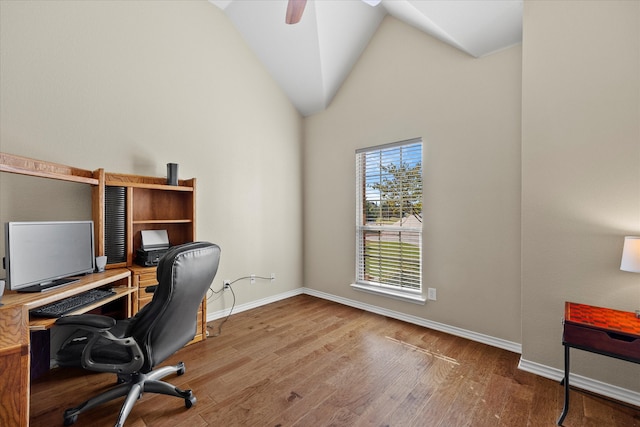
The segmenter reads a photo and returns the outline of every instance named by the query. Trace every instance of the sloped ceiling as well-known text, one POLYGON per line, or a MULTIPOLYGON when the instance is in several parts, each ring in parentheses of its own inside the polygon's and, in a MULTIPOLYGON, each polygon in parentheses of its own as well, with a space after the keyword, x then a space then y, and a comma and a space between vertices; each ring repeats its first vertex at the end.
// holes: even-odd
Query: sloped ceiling
POLYGON ((388 14, 475 57, 481 57, 521 42, 523 0, 382 0, 375 6, 368 4, 377 2, 358 0, 308 0, 301 21, 293 26, 285 23, 287 0, 209 0, 226 14, 303 116, 307 116, 323 110, 327 107, 377 29, 384 16, 388 14))

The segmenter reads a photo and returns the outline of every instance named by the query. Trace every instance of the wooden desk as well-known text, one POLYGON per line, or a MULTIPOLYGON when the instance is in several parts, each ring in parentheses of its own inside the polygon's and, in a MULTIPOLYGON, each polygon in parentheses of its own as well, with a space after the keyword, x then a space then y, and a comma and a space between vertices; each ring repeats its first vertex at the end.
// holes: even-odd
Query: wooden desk
POLYGON ((121 268, 85 276, 75 283, 56 289, 40 293, 6 293, 2 299, 4 305, 0 307, 0 377, 2 394, 0 392, 0 426, 29 426, 30 384, 30 331, 43 330, 52 327, 56 319, 30 319, 27 311, 95 288, 111 286, 117 294, 73 313, 77 314, 87 312, 120 298, 127 298, 124 316, 131 317, 132 295, 138 290, 132 286, 129 269, 121 268))
POLYGON ((565 390, 563 410, 557 422, 561 426, 569 408, 569 385, 570 355, 569 351, 571 347, 635 363, 640 363, 640 321, 633 312, 627 312, 581 304, 566 302, 563 325, 564 365, 564 377, 563 381, 565 390))

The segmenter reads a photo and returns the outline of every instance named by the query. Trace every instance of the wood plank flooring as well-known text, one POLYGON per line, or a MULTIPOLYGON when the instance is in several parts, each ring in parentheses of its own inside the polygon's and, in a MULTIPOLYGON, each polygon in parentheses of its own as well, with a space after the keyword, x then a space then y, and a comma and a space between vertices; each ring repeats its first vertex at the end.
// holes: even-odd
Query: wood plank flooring
MULTIPOLYGON (((182 399, 146 393, 137 403, 125 424, 129 427, 269 426, 273 427, 340 426, 426 426, 447 427, 470 426, 554 426, 562 406, 562 387, 557 383, 517 369, 519 355, 471 341, 309 296, 301 295, 232 316, 223 327, 221 335, 182 349, 167 362, 175 363, 182 360, 186 363, 186 374, 166 379, 177 387, 193 389, 198 401, 192 409, 185 409, 182 399)), ((55 369, 32 383, 31 427, 62 426, 62 411, 114 384, 115 375, 97 374, 74 369, 55 369)), ((570 411, 564 423, 566 427, 581 426, 640 426, 640 410, 573 390, 570 411)), ((75 426, 112 426, 120 409, 122 399, 80 415, 75 426)), ((210 335, 217 333, 219 320, 210 325, 210 335)))

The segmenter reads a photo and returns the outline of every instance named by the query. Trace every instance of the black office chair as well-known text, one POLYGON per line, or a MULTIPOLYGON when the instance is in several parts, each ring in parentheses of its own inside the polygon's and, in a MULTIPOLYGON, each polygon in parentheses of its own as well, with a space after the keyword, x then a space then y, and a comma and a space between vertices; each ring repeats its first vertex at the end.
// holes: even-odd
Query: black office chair
POLYGON ((160 260, 157 270, 158 283, 151 302, 129 321, 119 322, 106 316, 88 314, 63 317, 56 321, 56 325, 71 326, 91 333, 81 348, 81 364, 84 368, 95 371, 117 373, 119 384, 74 408, 67 409, 64 414, 64 425, 68 426, 76 422, 78 415, 96 406, 122 396, 127 396, 122 407, 115 427, 122 426, 136 401, 145 392, 159 393, 183 398, 187 409, 195 404, 196 399, 191 390, 182 390, 160 379, 174 372, 181 376, 185 371, 184 363, 153 369, 160 363, 180 349, 195 336, 197 325, 197 313, 199 306, 214 278, 219 264, 220 249, 217 245, 206 242, 193 242, 171 248, 160 260))

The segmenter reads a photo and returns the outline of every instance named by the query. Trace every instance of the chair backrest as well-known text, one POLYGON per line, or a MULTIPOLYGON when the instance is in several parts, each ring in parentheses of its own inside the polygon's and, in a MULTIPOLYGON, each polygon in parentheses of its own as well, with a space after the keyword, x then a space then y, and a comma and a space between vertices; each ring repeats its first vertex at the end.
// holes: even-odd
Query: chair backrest
POLYGON ((160 259, 157 269, 158 285, 153 295, 152 301, 137 314, 130 324, 126 335, 131 336, 137 341, 145 355, 145 361, 141 371, 147 372, 181 348, 195 336, 197 325, 197 313, 200 305, 216 274, 220 256, 220 249, 217 245, 207 242, 194 242, 173 247, 160 259))

